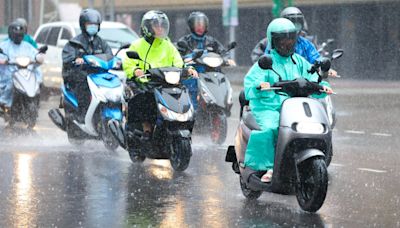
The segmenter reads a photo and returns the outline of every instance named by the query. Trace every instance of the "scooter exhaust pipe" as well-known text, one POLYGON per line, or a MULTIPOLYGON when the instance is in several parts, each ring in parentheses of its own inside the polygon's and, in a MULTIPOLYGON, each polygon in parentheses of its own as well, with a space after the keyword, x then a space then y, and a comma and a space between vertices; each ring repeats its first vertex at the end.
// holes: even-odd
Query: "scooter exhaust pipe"
POLYGON ((115 138, 118 142, 122 148, 126 148, 125 137, 124 132, 121 125, 119 121, 112 119, 108 121, 108 126, 111 132, 111 133, 115 138))
POLYGON ((61 130, 66 131, 66 125, 64 116, 62 114, 59 109, 52 109, 48 111, 48 115, 49 117, 55 125, 61 129, 61 130))

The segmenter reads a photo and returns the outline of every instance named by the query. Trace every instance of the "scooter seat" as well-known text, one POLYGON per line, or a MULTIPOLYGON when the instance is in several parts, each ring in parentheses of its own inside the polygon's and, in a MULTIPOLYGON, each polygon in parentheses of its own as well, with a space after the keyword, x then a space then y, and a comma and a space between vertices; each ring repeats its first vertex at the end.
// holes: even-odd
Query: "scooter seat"
POLYGON ((239 102, 242 109, 244 106, 248 106, 249 105, 249 101, 245 98, 244 90, 242 90, 239 95, 239 102))
MULTIPOLYGON (((244 123, 249 129, 254 130, 261 130, 260 126, 257 123, 255 119, 250 110, 251 109, 245 108, 244 109, 242 118, 244 123)), ((249 106, 244 106, 247 107, 249 106)))

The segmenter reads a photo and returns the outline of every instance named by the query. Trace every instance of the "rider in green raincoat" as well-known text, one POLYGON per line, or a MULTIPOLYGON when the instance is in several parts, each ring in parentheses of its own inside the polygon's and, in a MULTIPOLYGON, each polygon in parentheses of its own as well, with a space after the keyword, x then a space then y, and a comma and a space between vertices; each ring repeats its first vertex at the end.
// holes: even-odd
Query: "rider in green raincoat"
MULTIPOLYGON (((261 129, 260 131, 253 130, 250 136, 245 156, 244 164, 254 170, 264 171, 273 169, 275 150, 275 143, 277 139, 280 114, 280 110, 283 102, 288 96, 276 94, 274 91, 266 91, 258 90, 257 87, 268 88, 279 81, 279 76, 271 70, 266 70, 259 68, 257 61, 249 71, 245 77, 244 82, 245 96, 249 103, 252 113, 261 129)), ((290 20, 283 18, 279 18, 272 21, 267 28, 267 32, 268 44, 271 44, 271 51, 270 55, 273 61, 273 69, 280 74, 283 80, 292 80, 296 78, 303 77, 311 81, 318 82, 318 77, 317 73, 311 74, 306 71, 312 67, 304 58, 294 52, 296 39, 296 29, 294 25, 290 20)), ((332 93, 327 82, 320 82, 327 93, 332 93)), ((271 170, 270 176, 273 175, 271 170)), ((266 182, 270 182, 270 178, 266 182)))
MULTIPOLYGON (((184 63, 180 54, 176 48, 171 42, 168 37, 170 24, 167 15, 161 11, 151 10, 144 14, 141 24, 141 31, 144 37, 136 40, 131 44, 128 51, 136 51, 141 60, 135 59, 125 58, 123 62, 123 70, 125 71, 128 80, 136 80, 138 83, 143 85, 149 82, 150 79, 144 76, 146 72, 149 68, 172 67, 183 67, 184 63)), ((154 94, 151 92, 146 92, 135 95, 134 99, 130 99, 128 105, 128 118, 127 128, 137 122, 142 122, 143 132, 143 138, 148 139, 153 128, 152 123, 154 123, 156 118, 156 109, 157 107, 154 98, 154 94)), ((192 67, 188 67, 188 74, 197 77, 197 73, 192 67)), ((134 154, 138 151, 130 151, 134 154)))

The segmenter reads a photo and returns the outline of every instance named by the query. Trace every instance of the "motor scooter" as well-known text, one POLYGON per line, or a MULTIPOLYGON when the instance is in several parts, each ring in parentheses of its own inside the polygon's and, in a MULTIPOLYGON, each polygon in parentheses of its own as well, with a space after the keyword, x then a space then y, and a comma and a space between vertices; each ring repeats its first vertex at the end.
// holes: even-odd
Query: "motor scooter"
MULTIPOLYGON (((84 64, 80 65, 76 65, 76 67, 84 67, 96 72, 87 75, 87 81, 91 95, 90 103, 85 115, 83 124, 78 121, 78 108, 79 104, 75 94, 67 85, 63 84, 61 88, 61 97, 60 108, 64 109, 65 116, 57 108, 49 110, 48 115, 55 125, 67 133, 68 139, 71 144, 78 145, 82 144, 86 139, 93 139, 102 140, 106 148, 110 150, 114 150, 118 148, 119 144, 111 134, 107 126, 109 120, 113 120, 122 121, 122 110, 124 87, 118 76, 107 71, 114 69, 121 69, 121 61, 117 56, 118 52, 114 55, 103 54, 87 55, 83 56, 84 64)), ((70 42, 84 49, 83 45, 77 41, 71 40, 70 42)), ((129 44, 120 47, 119 51, 129 47, 129 44)))
MULTIPOLYGON (((134 99, 132 103, 143 93, 151 93, 154 97, 156 113, 156 119, 152 123, 153 129, 149 139, 144 139, 143 135, 142 122, 129 121, 129 110, 139 108, 128 105, 127 112, 127 122, 121 123, 117 121, 110 121, 109 126, 110 130, 121 146, 129 152, 130 157, 133 162, 143 162, 145 158, 158 159, 169 159, 172 167, 177 171, 183 171, 188 167, 192 153, 191 142, 191 134, 194 123, 194 109, 190 97, 188 89, 181 83, 188 73, 183 69, 176 67, 171 67, 151 68, 151 64, 149 68, 143 77, 150 79, 148 83, 142 84, 135 81, 127 81, 134 94, 130 99, 134 99)), ((136 51, 127 51, 127 57, 143 61, 136 51)))
MULTIPOLYGON (((192 52, 184 57, 185 62, 190 65, 195 67, 199 74, 199 78, 197 83, 199 94, 193 98, 198 100, 192 102, 198 104, 196 108, 195 129, 198 129, 202 133, 210 134, 212 143, 221 144, 225 141, 227 134, 227 119, 231 114, 231 109, 233 104, 232 97, 232 88, 229 80, 226 74, 221 71, 221 67, 227 64, 223 56, 236 47, 236 42, 231 42, 223 53, 217 53, 213 47, 208 47, 204 50, 192 50, 192 52)), ((189 46, 183 41, 179 41, 179 46, 185 47, 190 50, 189 46)))
MULTIPOLYGON (((225 160, 232 163, 232 168, 240 177, 240 186, 245 197, 249 199, 257 199, 265 191, 283 194, 295 194, 301 208, 306 211, 315 212, 322 206, 326 196, 328 185, 327 168, 325 158, 332 143, 332 134, 327 115, 323 105, 317 100, 308 96, 321 93, 322 87, 317 83, 309 81, 303 78, 288 81, 280 80, 267 90, 283 93, 289 96, 282 105, 280 113, 280 121, 278 131, 278 137, 275 148, 275 157, 272 181, 268 183, 261 182, 261 177, 266 171, 256 171, 244 165, 245 154, 251 132, 261 130, 248 106, 243 107, 243 114, 238 127, 235 138, 235 145, 229 146, 225 160)), ((274 71, 272 67, 272 59, 268 56, 262 56, 257 63, 263 69, 274 71)), ((313 66, 315 70, 318 66, 313 66)))
POLYGON ((3 116, 8 121, 10 128, 18 121, 26 123, 28 129, 33 129, 36 124, 40 102, 40 82, 36 74, 37 69, 44 61, 44 55, 49 47, 43 46, 38 49, 38 53, 33 61, 28 56, 19 56, 12 60, 0 48, 0 54, 5 55, 7 59, 7 65, 13 67, 12 73, 13 87, 13 101, 10 110, 0 108, 0 116, 3 116))

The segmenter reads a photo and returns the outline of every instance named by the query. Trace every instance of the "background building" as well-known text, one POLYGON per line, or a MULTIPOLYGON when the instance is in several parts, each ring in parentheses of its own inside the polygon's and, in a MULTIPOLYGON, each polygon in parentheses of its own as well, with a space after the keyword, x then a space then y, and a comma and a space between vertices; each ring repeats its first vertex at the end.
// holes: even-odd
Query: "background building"
MULTIPOLYGON (((318 41, 321 42, 329 38, 335 38, 335 43, 331 46, 345 49, 345 55, 334 64, 343 77, 350 78, 358 77, 362 78, 399 79, 398 72, 400 61, 400 15, 397 11, 400 7, 400 1, 390 0, 293 0, 305 15, 309 28, 309 33, 318 37, 318 41)), ((222 0, 151 0, 138 0, 132 1, 118 0, 4 0, 0 2, 0 12, 5 12, 2 17, 0 13, 0 23, 5 25, 13 18, 20 16, 31 18, 31 32, 39 25, 41 17, 43 21, 58 19, 64 8, 59 5, 63 3, 76 3, 83 7, 93 6, 101 11, 106 19, 113 19, 122 21, 130 26, 139 33, 141 16, 149 9, 159 9, 164 11, 168 14, 171 23, 170 38, 175 40, 188 32, 186 19, 191 11, 200 10, 205 12, 210 18, 210 25, 209 34, 215 36, 224 44, 228 44, 228 29, 222 25, 222 0), (40 11, 41 2, 45 2, 42 15, 40 11)), ((236 38, 238 45, 236 51, 236 58, 239 65, 246 66, 250 65, 250 54, 257 41, 264 37, 267 24, 273 19, 272 12, 273 0, 238 0, 239 10, 239 24, 236 30, 236 38)))

